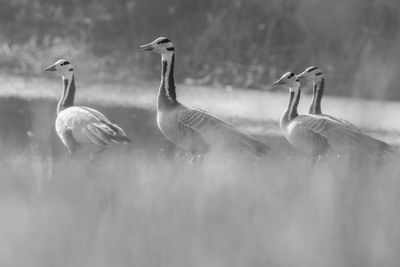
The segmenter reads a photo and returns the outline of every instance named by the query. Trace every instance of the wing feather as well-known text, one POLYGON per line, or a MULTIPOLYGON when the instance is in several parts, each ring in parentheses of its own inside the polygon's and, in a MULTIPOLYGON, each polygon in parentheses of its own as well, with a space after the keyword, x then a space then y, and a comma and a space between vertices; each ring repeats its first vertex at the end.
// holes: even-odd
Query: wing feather
POLYGON ((96 118, 99 121, 91 124, 94 126, 100 131, 102 131, 106 138, 113 142, 118 143, 127 143, 132 141, 126 136, 126 135, 125 131, 120 127, 116 124, 111 123, 109 119, 107 118, 101 113, 96 110, 90 108, 84 107, 80 107, 96 118))
POLYGON ((69 129, 65 128, 62 132, 61 135, 61 139, 66 147, 67 147, 68 151, 70 154, 72 153, 81 147, 74 137, 71 129, 69 129))
POLYGON ((362 148, 366 149, 371 152, 386 152, 393 151, 391 146, 364 133, 360 131, 344 125, 338 122, 316 115, 301 115, 300 118, 301 118, 302 126, 318 134, 323 136, 327 139, 331 146, 338 145, 347 145, 355 147, 362 148))
POLYGON ((238 130, 223 120, 206 112, 202 110, 191 108, 187 108, 180 113, 179 120, 183 123, 188 127, 193 129, 197 131, 207 139, 212 139, 216 136, 220 136, 226 143, 231 144, 243 146, 253 153, 257 155, 262 155, 267 153, 270 148, 266 145, 256 140, 247 134, 238 130))
POLYGON ((193 128, 190 127, 181 121, 177 122, 178 135, 183 137, 181 141, 181 144, 183 141, 183 146, 187 148, 189 148, 190 151, 193 155, 204 154, 209 150, 209 146, 203 137, 198 131, 193 128))
POLYGON ((87 127, 82 129, 82 134, 86 136, 90 141, 90 142, 94 144, 102 147, 107 145, 107 143, 105 142, 98 136, 99 134, 92 130, 91 127, 87 127))
POLYGON ((357 131, 358 132, 362 132, 362 130, 352 123, 346 120, 339 118, 337 118, 333 116, 326 114, 318 114, 318 116, 321 116, 334 121, 343 125, 344 126, 349 127, 353 130, 357 131))

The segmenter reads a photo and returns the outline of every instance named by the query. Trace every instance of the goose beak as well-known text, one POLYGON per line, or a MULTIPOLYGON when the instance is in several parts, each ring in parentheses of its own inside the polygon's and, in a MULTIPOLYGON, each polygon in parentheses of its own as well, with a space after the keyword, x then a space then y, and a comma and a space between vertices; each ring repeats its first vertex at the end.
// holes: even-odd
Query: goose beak
POLYGON ((141 51, 153 51, 154 49, 153 44, 151 43, 143 45, 141 45, 140 48, 141 51))
POLYGON ((283 78, 280 78, 280 79, 274 82, 273 85, 283 85, 284 83, 283 78))
POLYGON ((44 71, 56 71, 56 65, 52 65, 50 66, 45 68, 44 71))

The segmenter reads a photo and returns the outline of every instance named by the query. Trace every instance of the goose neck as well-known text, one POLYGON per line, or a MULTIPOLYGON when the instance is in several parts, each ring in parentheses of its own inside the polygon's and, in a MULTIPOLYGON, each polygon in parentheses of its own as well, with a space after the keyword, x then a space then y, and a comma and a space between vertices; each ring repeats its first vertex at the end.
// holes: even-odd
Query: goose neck
POLYGON ((63 84, 64 88, 63 89, 63 93, 58 103, 57 110, 57 114, 61 112, 63 110, 74 105, 74 100, 76 88, 75 87, 75 83, 74 76, 73 74, 69 77, 63 77, 63 84))
POLYGON ((175 53, 170 53, 166 54, 162 54, 162 59, 161 64, 162 62, 161 82, 158 97, 158 108, 165 108, 173 106, 177 104, 176 95, 176 89, 174 79, 174 71, 175 57, 175 53))
POLYGON ((298 116, 297 108, 299 103, 301 92, 300 87, 296 87, 294 88, 290 88, 289 101, 286 109, 282 117, 282 121, 284 122, 288 122, 292 120, 298 116))
POLYGON ((311 105, 309 109, 309 113, 312 114, 322 114, 321 105, 322 98, 324 91, 324 79, 323 77, 314 81, 313 82, 313 97, 311 105))

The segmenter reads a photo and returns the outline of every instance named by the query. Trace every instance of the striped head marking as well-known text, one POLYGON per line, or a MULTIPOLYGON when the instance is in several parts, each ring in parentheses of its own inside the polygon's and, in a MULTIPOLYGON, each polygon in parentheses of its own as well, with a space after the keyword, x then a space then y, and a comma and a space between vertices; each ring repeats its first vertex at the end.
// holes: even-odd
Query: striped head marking
POLYGON ((291 88, 299 88, 300 84, 300 83, 299 79, 297 75, 291 72, 287 72, 279 79, 273 84, 276 85, 284 85, 291 88))
POLYGON ((166 54, 173 53, 175 49, 173 44, 168 38, 164 37, 160 37, 158 38, 152 42, 144 45, 141 45, 140 48, 143 51, 151 51, 156 52, 162 54, 166 54))
POLYGON ((60 59, 53 64, 44 69, 46 71, 54 71, 61 75, 61 76, 66 77, 71 76, 73 72, 73 68, 69 61, 68 61, 64 59, 60 59))
POLYGON ((303 72, 299 74, 298 75, 299 78, 306 78, 307 80, 311 80, 313 81, 319 79, 323 77, 323 73, 320 68, 314 66, 310 66, 312 67, 309 67, 303 72))

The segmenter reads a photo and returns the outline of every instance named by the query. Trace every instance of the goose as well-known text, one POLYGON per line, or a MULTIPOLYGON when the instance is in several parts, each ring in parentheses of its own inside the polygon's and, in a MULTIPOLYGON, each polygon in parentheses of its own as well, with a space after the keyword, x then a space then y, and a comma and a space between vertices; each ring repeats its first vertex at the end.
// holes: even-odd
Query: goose
POLYGON ((299 115, 297 111, 301 93, 299 76, 291 72, 287 72, 278 80, 273 85, 284 85, 289 87, 289 101, 287 107, 280 120, 280 127, 285 137, 292 146, 305 153, 309 154, 315 158, 317 158, 329 152, 333 152, 340 155, 349 151, 349 149, 359 151, 364 151, 369 155, 382 155, 388 152, 394 152, 391 146, 370 136, 355 130, 339 122, 319 115, 311 114, 299 115))
POLYGON ((307 68, 302 73, 298 74, 299 79, 304 78, 312 82, 313 86, 313 95, 312 102, 309 108, 309 114, 313 114, 317 115, 322 116, 335 121, 351 128, 356 131, 363 132, 359 128, 350 122, 346 120, 322 113, 321 106, 321 101, 323 96, 325 84, 325 79, 322 71, 319 67, 311 66, 307 68))
POLYGON ((177 99, 174 78, 175 56, 175 49, 173 44, 168 38, 160 37, 149 43, 139 47, 143 51, 151 51, 161 54, 162 71, 161 72, 161 83, 159 87, 157 105, 157 124, 162 133, 167 139, 193 156, 204 155, 211 149, 231 149, 242 152, 247 152, 252 155, 259 157, 266 154, 269 149, 269 147, 253 138, 247 134, 235 128, 223 120, 203 110, 181 104, 177 99))
POLYGON ((122 144, 132 142, 126 135, 123 129, 117 125, 110 122, 103 114, 96 110, 87 107, 79 106, 74 106, 75 88, 74 70, 70 62, 64 59, 60 59, 43 70, 48 71, 53 71, 57 73, 62 77, 63 85, 63 92, 57 106, 57 117, 55 123, 55 128, 58 135, 70 154, 83 147, 87 147, 96 152, 100 152, 104 150, 106 146, 112 143, 117 143, 122 144))

